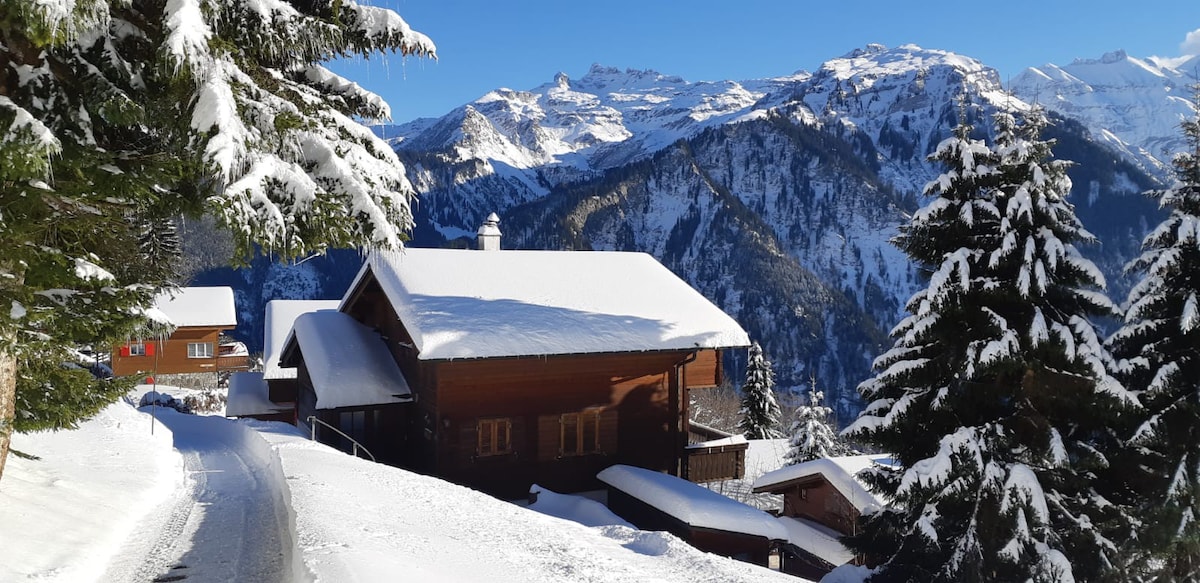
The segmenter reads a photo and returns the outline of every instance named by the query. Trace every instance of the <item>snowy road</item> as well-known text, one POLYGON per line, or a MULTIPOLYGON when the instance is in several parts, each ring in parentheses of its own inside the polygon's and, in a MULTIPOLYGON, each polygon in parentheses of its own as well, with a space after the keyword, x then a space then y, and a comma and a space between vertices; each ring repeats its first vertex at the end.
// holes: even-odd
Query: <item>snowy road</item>
POLYGON ((170 410, 158 409, 159 421, 173 432, 175 448, 182 454, 189 479, 172 499, 151 515, 117 562, 111 566, 106 580, 151 581, 292 581, 294 554, 284 481, 277 457, 257 432, 220 417, 183 415, 170 410))

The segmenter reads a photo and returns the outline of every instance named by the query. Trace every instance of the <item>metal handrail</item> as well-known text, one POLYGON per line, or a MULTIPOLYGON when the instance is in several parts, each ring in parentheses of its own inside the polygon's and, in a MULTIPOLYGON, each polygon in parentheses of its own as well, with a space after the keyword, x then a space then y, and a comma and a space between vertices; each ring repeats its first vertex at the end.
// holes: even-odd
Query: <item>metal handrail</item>
POLYGON ((322 420, 314 416, 309 416, 307 419, 310 424, 311 430, 311 440, 316 441, 316 433, 317 427, 313 422, 319 423, 327 427, 351 442, 353 445, 353 455, 358 458, 358 450, 360 449, 369 457, 372 462, 376 462, 375 456, 355 440, 337 428, 322 420))

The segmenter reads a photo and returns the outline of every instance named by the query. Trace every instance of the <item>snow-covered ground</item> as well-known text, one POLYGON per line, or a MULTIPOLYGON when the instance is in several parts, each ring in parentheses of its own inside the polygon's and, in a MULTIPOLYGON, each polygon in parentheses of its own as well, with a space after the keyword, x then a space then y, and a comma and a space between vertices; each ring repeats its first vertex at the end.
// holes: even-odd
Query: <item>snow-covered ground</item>
POLYGON ((150 416, 122 400, 73 431, 16 436, 13 447, 40 460, 11 457, 0 485, 0 581, 124 581, 187 576, 187 580, 371 581, 403 579, 421 581, 661 581, 665 582, 800 581, 776 572, 698 551, 669 534, 634 530, 616 520, 596 519, 603 510, 544 493, 557 515, 588 514, 591 527, 524 508, 440 480, 354 458, 311 441, 290 425, 185 415, 159 408, 153 436, 150 416))

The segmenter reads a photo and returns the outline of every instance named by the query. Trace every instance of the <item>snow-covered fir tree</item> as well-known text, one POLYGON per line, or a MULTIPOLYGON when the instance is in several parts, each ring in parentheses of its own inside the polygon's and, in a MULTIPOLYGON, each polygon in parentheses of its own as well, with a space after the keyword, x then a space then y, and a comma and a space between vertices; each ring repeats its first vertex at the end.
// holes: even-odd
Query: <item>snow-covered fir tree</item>
POLYGON ((392 149, 354 120, 387 118, 389 109, 380 98, 320 65, 329 59, 387 51, 433 56, 434 46, 392 11, 347 0, 77 0, 70 2, 0 1, 0 213, 0 432, 0 474, 13 430, 65 427, 104 406, 122 391, 118 385, 94 381, 80 370, 62 367, 75 343, 89 343, 100 351, 145 323, 145 309, 157 291, 171 282, 177 248, 169 243, 176 215, 214 214, 232 231, 240 255, 260 245, 288 258, 322 251, 331 246, 397 247, 411 223, 409 201, 413 192, 392 149))
POLYGON ((803 403, 796 409, 790 429, 790 447, 786 457, 787 464, 792 465, 815 459, 831 457, 846 454, 848 450, 841 441, 830 421, 832 409, 823 405, 823 392, 816 390, 814 379, 803 403))
MULTIPOLYGON (((1114 356, 1119 359, 1118 377, 1132 390, 1138 391, 1145 408, 1131 441, 1136 448, 1136 460, 1127 475, 1137 494, 1143 526, 1140 530, 1137 561, 1147 577, 1162 581, 1200 581, 1200 360, 1200 142, 1200 116, 1181 123, 1190 150, 1174 158, 1175 184, 1156 194, 1169 216, 1144 239, 1144 253, 1129 264, 1128 270, 1141 276, 1127 298, 1124 325, 1109 339, 1114 356)), ((1200 85, 1196 85, 1193 101, 1200 108, 1200 85)))
POLYGON ((749 349, 745 382, 742 387, 742 403, 738 428, 742 431, 747 439, 768 439, 780 437, 779 427, 781 414, 774 392, 774 377, 770 362, 764 356, 761 348, 756 341, 749 349))
POLYGON ((1112 571, 1115 545, 1105 534, 1123 532, 1127 518, 1094 486, 1106 468, 1104 451, 1117 439, 1106 428, 1111 414, 1132 398, 1107 372, 1110 361, 1089 318, 1116 314, 1116 308, 1100 292, 1104 280, 1092 263, 1081 256, 1073 243, 1091 239, 1064 198, 1070 189, 1065 162, 1050 159, 1052 144, 1039 137, 1047 123, 1041 111, 1029 111, 1021 127, 1007 112, 995 115, 995 147, 973 138, 964 107, 953 136, 940 143, 932 157, 947 169, 924 190, 933 200, 914 215, 896 242, 929 276, 928 287, 912 296, 906 307, 910 314, 893 329, 894 346, 875 361, 878 374, 858 387, 870 404, 845 433, 894 455, 899 467, 877 469, 866 477, 896 508, 867 516, 861 532, 847 541, 852 548, 882 561, 872 581, 1061 581, 1102 579, 1112 571))

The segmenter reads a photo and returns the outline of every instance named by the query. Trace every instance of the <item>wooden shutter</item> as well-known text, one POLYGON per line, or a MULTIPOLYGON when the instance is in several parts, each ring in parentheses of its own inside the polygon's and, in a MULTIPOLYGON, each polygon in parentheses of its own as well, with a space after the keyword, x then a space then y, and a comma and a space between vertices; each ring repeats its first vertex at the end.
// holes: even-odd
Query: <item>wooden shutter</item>
POLYGON ((544 415, 538 417, 537 437, 538 449, 537 455, 539 461, 547 461, 556 459, 559 454, 561 425, 560 424, 558 415, 544 415))
POLYGON ((599 444, 600 452, 607 455, 614 455, 617 453, 619 440, 617 410, 614 408, 608 408, 601 412, 599 418, 599 444))
POLYGON ((147 356, 155 356, 156 346, 154 343, 145 343, 144 346, 144 354, 147 356))
POLYGON ((120 357, 129 357, 131 353, 131 349, 129 345, 125 345, 120 347, 119 352, 120 357))

